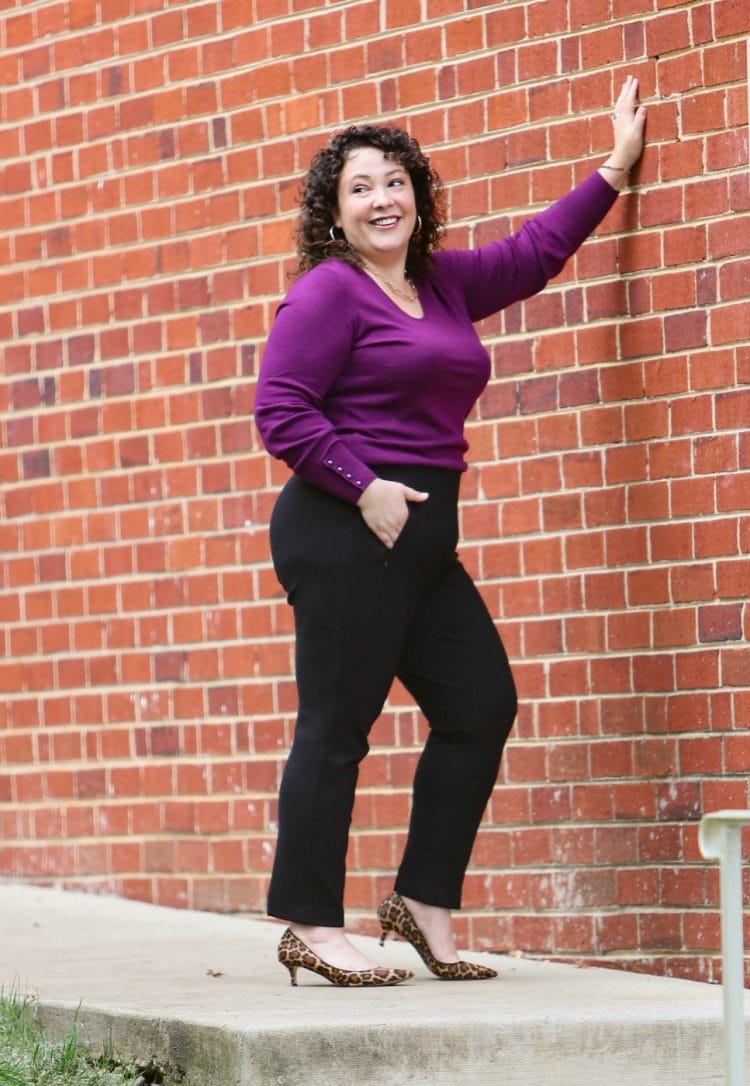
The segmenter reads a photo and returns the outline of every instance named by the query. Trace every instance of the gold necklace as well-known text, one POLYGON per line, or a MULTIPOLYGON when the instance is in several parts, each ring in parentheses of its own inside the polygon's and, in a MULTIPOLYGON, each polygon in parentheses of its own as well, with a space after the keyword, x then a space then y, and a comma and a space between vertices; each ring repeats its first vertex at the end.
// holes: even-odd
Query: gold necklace
POLYGON ((405 280, 409 287, 411 293, 408 294, 397 287, 375 269, 368 264, 365 264, 366 270, 387 286, 392 293, 403 300, 409 302, 415 301, 418 297, 418 293, 412 280, 405 276, 405 280))

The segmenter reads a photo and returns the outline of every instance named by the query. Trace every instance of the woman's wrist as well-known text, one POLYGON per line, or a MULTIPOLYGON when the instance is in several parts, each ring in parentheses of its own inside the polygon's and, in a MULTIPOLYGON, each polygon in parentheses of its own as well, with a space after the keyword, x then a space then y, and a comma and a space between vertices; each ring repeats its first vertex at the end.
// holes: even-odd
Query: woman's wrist
POLYGON ((598 167, 598 171, 603 178, 614 188, 619 192, 627 182, 631 166, 623 164, 623 160, 614 154, 598 167))

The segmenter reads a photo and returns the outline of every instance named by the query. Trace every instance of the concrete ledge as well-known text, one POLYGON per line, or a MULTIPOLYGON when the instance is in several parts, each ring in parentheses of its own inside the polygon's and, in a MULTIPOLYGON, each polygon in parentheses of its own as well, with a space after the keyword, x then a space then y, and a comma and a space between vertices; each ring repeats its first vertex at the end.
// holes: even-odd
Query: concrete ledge
POLYGON ((718 1086, 722 1081, 722 993, 718 987, 684 981, 484 955, 467 955, 500 968, 499 980, 453 985, 431 977, 410 947, 390 940, 382 951, 374 939, 356 939, 374 959, 415 969, 415 979, 394 989, 340 990, 302 971, 295 990, 274 956, 281 928, 272 922, 169 909, 121 900, 0 882, 0 981, 7 990, 14 981, 39 999, 43 1020, 52 1035, 64 1033, 77 1013, 80 1038, 97 1048, 110 1041, 119 1056, 171 1063, 186 1070, 191 1086, 348 1086, 352 1085, 479 1086, 603 1086, 718 1086))

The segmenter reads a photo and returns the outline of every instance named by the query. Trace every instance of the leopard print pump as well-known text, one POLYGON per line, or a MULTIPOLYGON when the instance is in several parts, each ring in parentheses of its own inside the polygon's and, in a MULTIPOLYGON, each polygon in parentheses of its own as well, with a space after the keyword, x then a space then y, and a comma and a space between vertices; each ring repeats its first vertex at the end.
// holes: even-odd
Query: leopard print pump
POLYGON ((401 936, 415 948, 430 971, 437 977, 444 980, 477 980, 497 977, 497 972, 491 968, 463 961, 453 962, 442 962, 435 958, 424 936, 415 921, 412 914, 400 896, 394 892, 376 909, 382 931, 379 945, 383 946, 388 933, 392 932, 401 936))
POLYGON ((342 969, 331 965, 322 960, 301 940, 289 928, 284 932, 278 947, 278 961, 289 970, 292 986, 297 986, 296 973, 298 968, 306 969, 323 977, 335 986, 344 987, 376 987, 396 985, 412 977, 413 973, 408 970, 393 968, 375 968, 359 971, 342 969))

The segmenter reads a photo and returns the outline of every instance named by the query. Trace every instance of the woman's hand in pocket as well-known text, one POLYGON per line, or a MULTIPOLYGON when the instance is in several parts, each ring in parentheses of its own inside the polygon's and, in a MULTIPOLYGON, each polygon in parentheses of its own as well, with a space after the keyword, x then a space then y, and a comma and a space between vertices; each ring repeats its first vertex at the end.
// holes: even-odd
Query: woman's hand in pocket
POLYGON ((389 549, 393 548, 409 516, 408 502, 424 502, 430 495, 426 492, 419 491, 398 482, 377 478, 365 488, 357 504, 365 523, 381 542, 389 549))

